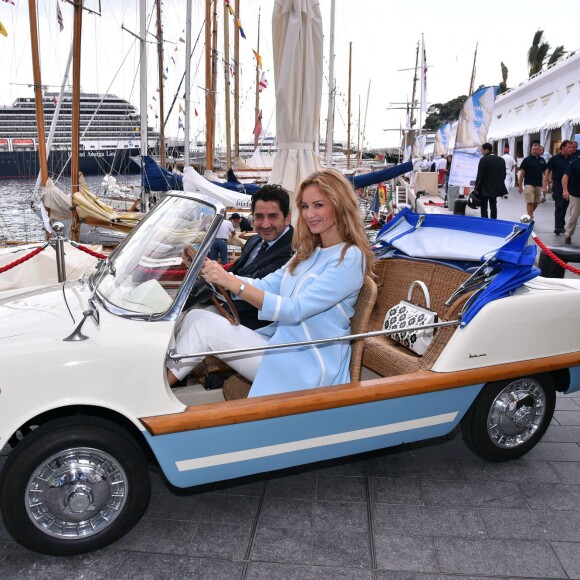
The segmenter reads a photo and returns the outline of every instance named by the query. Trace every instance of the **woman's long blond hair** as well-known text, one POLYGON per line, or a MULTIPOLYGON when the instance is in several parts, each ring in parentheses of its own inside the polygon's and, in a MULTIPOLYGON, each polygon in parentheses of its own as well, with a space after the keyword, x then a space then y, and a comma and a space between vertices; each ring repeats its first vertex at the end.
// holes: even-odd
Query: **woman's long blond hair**
POLYGON ((365 267, 365 273, 372 277, 372 267, 374 256, 366 236, 355 193, 351 185, 342 174, 333 169, 325 169, 314 173, 302 181, 296 194, 295 203, 297 207, 298 217, 292 244, 296 252, 289 266, 289 272, 293 274, 297 266, 311 255, 317 246, 321 245, 321 239, 319 234, 312 234, 302 215, 302 203, 303 193, 307 186, 315 185, 333 206, 335 223, 340 237, 345 244, 341 254, 341 262, 349 247, 355 246, 363 252, 365 267))

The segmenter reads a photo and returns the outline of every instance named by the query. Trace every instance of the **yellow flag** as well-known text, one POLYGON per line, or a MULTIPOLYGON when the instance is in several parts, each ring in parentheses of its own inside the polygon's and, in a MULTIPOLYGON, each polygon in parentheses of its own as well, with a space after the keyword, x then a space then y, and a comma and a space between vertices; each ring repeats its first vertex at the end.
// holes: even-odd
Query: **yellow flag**
POLYGON ((8 36, 8 32, 7 31, 1 22, 0 23, 0 34, 1 34, 6 37, 8 36))
POLYGON ((263 68, 262 63, 262 58, 256 51, 252 49, 253 54, 254 52, 255 59, 256 57, 258 67, 261 69, 263 68))

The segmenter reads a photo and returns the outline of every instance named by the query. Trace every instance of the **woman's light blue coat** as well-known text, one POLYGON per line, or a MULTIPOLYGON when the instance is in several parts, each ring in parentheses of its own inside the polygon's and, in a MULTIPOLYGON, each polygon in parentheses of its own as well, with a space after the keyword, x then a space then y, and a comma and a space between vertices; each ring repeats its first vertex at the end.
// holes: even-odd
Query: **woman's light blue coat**
MULTIPOLYGON (((262 279, 244 279, 249 283, 265 292, 263 305, 258 318, 275 322, 257 331, 269 338, 269 343, 274 344, 336 337, 350 334, 350 319, 354 313, 354 306, 364 279, 364 256, 357 247, 349 247, 341 263, 340 258, 344 243, 328 248, 317 248, 310 257, 299 265, 293 274, 289 273, 287 265, 262 279)), ((349 341, 326 344, 284 348, 266 351, 250 392, 250 397, 312 388, 350 382, 349 364, 351 351, 349 341)))

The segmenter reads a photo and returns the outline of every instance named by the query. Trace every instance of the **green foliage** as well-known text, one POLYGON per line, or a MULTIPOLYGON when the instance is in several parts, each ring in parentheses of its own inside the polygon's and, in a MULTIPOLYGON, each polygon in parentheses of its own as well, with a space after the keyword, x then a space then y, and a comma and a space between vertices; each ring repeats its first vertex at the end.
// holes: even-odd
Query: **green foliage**
POLYGON ((547 65, 549 66, 553 64, 554 63, 565 54, 564 45, 559 45, 561 46, 556 47, 553 52, 548 61, 547 65))
POLYGON ((499 89, 498 94, 505 92, 508 88, 507 86, 508 70, 507 66, 502 62, 501 63, 501 68, 502 80, 499 84, 499 89))
POLYGON ((550 65, 557 61, 565 52, 563 45, 559 46, 550 54, 550 45, 547 41, 543 40, 543 30, 537 30, 533 38, 532 44, 528 51, 528 69, 530 77, 538 73, 543 70, 545 64, 550 65))
POLYGON ((467 97, 466 94, 455 98, 445 103, 435 103, 429 107, 427 116, 424 123, 423 129, 429 131, 435 131, 438 127, 444 123, 453 121, 458 119, 460 111, 467 97))

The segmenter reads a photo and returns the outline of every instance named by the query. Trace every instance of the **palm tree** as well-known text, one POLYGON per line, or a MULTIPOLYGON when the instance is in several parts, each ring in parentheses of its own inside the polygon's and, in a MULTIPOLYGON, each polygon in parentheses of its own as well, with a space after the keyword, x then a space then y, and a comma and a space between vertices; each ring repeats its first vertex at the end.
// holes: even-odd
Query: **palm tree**
POLYGON ((502 80, 499 84, 499 89, 498 93, 500 94, 504 92, 508 89, 507 85, 508 69, 506 65, 502 62, 501 63, 502 80))
POLYGON ((544 30, 537 30, 533 38, 532 44, 528 51, 528 60, 529 78, 542 70, 547 56, 550 49, 550 44, 542 39, 544 30))
POLYGON ((553 64, 554 63, 565 54, 564 45, 559 45, 561 46, 556 47, 553 52, 548 61, 547 65, 549 66, 553 64))
POLYGON ((533 38, 532 44, 528 51, 528 62, 529 78, 544 69, 544 64, 550 65, 556 62, 565 52, 563 45, 556 47, 553 52, 549 54, 550 48, 550 44, 546 41, 543 40, 543 30, 537 30, 533 38))

